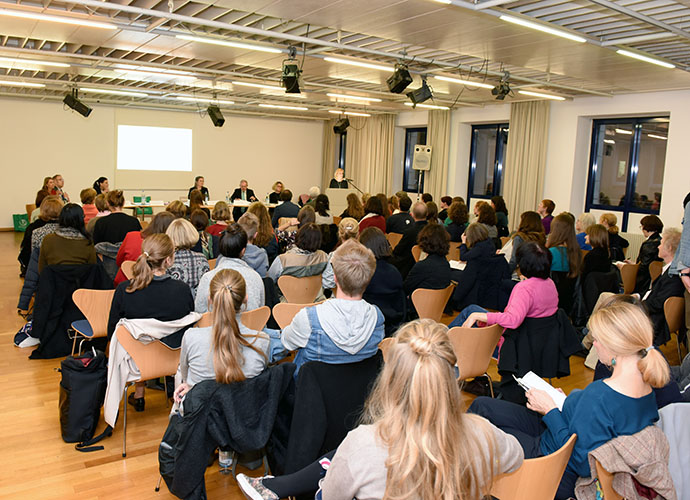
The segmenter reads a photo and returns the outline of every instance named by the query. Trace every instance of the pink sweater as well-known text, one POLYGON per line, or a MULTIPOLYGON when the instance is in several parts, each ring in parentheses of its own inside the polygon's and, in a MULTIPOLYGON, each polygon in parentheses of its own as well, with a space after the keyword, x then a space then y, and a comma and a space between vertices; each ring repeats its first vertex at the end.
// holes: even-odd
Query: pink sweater
POLYGON ((497 324, 508 329, 515 329, 520 326, 526 317, 535 318, 547 317, 556 313, 558 308, 558 293, 554 283, 551 279, 529 278, 516 284, 512 291, 507 305, 503 313, 487 313, 487 325, 497 324))

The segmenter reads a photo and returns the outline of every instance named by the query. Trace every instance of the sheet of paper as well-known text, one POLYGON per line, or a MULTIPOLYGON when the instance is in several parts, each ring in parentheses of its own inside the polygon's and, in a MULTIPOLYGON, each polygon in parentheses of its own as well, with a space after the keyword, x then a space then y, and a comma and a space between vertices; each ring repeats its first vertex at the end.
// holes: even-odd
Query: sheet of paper
POLYGON ((466 266, 466 262, 451 260, 449 263, 451 268, 453 269, 464 270, 466 266))
POLYGON ((561 393, 547 382, 533 372, 530 371, 521 378, 515 377, 516 381, 524 388, 542 390, 547 392, 557 406, 561 411, 567 395, 561 393))

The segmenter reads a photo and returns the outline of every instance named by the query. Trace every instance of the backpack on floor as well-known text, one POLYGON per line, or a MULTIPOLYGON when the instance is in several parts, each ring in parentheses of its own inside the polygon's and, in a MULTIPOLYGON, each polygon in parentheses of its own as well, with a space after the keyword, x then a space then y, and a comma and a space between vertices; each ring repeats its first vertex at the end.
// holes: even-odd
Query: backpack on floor
POLYGON ((59 405, 61 433, 64 442, 83 442, 91 439, 95 432, 104 400, 107 382, 107 359, 104 353, 93 349, 77 357, 69 356, 61 362, 61 373, 59 405))

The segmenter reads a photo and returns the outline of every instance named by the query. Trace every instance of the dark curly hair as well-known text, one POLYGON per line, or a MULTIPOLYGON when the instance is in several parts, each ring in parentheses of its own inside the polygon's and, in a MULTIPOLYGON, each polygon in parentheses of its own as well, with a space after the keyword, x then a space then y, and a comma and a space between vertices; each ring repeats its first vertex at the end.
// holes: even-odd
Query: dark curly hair
POLYGON ((448 254, 450 245, 449 244, 450 238, 449 234, 441 224, 427 224, 420 232, 417 239, 417 242, 423 251, 429 255, 434 254, 444 257, 448 254))
POLYGON ((485 224, 489 226, 496 226, 497 222, 496 214, 494 209, 491 205, 487 203, 482 203, 478 208, 478 218, 477 222, 485 224))
POLYGON ((447 213, 452 222, 456 224, 463 224, 467 223, 469 219, 468 210, 467 206, 462 202, 453 202, 450 206, 447 213))

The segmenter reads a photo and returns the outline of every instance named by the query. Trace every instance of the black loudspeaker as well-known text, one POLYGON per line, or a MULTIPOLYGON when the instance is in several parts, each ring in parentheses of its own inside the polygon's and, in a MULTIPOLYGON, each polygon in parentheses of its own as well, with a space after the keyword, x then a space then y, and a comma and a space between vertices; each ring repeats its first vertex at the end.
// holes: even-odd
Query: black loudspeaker
POLYGON ((346 129, 349 127, 350 123, 348 118, 340 118, 336 123, 333 128, 333 129, 336 134, 341 134, 345 133, 346 129))
POLYGON ((220 110, 217 106, 210 106, 207 108, 207 112, 213 123, 217 127, 221 127, 225 124, 225 119, 220 110))
POLYGON ((285 88, 285 93, 294 93, 299 94, 300 92, 299 80, 301 73, 299 66, 296 62, 289 60, 283 63, 283 69, 281 79, 282 86, 285 88))
POLYGON ((432 97, 432 93, 425 80, 423 80, 421 87, 406 94, 406 95, 411 101, 415 105, 424 102, 432 97))
POLYGON ((66 94, 62 102, 70 108, 76 111, 82 115, 82 116, 87 117, 91 114, 93 108, 91 108, 82 102, 76 97, 71 94, 66 94))
POLYGON ((405 88, 411 84, 413 80, 406 66, 402 65, 396 65, 394 73, 387 80, 387 85, 390 92, 398 94, 402 93, 405 89, 405 88))

